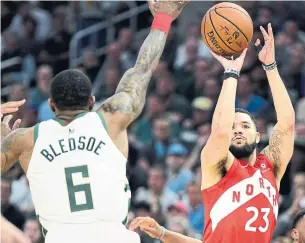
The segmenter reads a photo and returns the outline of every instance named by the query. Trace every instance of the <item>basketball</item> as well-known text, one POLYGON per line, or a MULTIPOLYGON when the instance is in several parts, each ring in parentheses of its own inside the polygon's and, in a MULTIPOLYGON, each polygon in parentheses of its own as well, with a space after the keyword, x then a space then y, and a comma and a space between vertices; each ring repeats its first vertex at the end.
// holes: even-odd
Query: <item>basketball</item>
POLYGON ((230 56, 237 53, 241 53, 248 45, 252 38, 253 34, 253 23, 251 18, 247 11, 241 7, 236 4, 227 2, 223 2, 215 5, 211 8, 210 8, 202 19, 201 30, 203 40, 207 47, 217 54, 224 56, 230 56))

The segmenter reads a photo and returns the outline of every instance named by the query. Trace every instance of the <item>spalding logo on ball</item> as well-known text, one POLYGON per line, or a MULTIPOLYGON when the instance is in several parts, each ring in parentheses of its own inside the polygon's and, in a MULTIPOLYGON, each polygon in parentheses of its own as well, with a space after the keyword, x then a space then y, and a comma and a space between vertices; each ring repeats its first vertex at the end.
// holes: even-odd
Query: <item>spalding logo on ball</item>
POLYGON ((247 11, 241 7, 233 3, 224 2, 215 5, 209 9, 203 18, 201 26, 201 31, 203 40, 207 47, 217 54, 224 56, 230 56, 237 53, 240 53, 247 47, 253 36, 253 23, 251 18, 247 11))

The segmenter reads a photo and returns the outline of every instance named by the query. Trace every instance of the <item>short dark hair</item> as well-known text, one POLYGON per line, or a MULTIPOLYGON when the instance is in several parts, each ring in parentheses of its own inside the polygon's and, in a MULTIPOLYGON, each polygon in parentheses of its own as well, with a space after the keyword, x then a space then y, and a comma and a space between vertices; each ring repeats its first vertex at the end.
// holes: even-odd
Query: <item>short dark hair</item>
POLYGON ((236 108, 235 111, 235 113, 242 113, 246 114, 250 117, 254 124, 257 131, 257 122, 253 115, 251 113, 244 109, 240 108, 236 108))
POLYGON ((75 110, 87 108, 91 94, 92 85, 89 77, 79 70, 75 69, 69 69, 61 72, 54 77, 51 84, 51 97, 56 107, 60 110, 75 110))
POLYGON ((295 228, 299 222, 305 215, 305 210, 300 211, 298 214, 297 214, 293 220, 292 228, 295 228))

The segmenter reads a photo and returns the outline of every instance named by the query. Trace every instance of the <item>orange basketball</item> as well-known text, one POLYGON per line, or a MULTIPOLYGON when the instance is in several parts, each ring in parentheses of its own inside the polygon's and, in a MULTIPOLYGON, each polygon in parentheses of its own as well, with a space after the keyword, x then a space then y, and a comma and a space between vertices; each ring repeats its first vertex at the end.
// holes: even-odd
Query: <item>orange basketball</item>
POLYGON ((241 7, 233 3, 228 2, 224 2, 215 5, 209 9, 203 18, 201 26, 201 31, 203 40, 207 47, 216 53, 223 56, 230 56, 233 54, 242 52, 248 45, 252 38, 253 34, 253 23, 251 18, 247 11, 241 7))

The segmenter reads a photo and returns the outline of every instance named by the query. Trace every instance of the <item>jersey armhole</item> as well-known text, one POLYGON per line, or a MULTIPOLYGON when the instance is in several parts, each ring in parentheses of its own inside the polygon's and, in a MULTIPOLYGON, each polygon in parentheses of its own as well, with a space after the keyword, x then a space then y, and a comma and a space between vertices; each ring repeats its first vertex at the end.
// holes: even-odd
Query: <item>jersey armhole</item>
POLYGON ((38 137, 39 127, 39 123, 37 123, 34 127, 34 146, 36 142, 36 141, 38 137))
POLYGON ((108 132, 108 128, 105 120, 103 116, 100 112, 96 112, 98 115, 106 131, 108 132))

